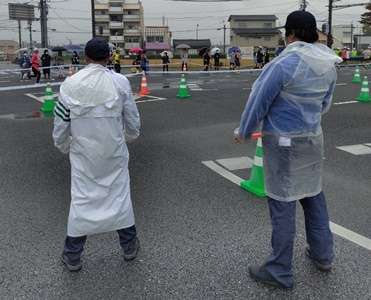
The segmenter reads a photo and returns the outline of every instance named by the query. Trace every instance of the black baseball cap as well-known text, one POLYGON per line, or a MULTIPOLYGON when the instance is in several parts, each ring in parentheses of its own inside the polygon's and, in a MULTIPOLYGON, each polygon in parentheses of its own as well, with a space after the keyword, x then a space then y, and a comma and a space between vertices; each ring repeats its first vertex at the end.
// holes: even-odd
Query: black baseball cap
POLYGON ((105 59, 109 57, 110 55, 110 49, 108 44, 104 39, 100 38, 94 38, 87 42, 87 43, 85 47, 85 55, 92 60, 96 61, 100 61, 105 59))
POLYGON ((285 29, 305 29, 309 30, 312 29, 317 29, 317 23, 315 18, 314 15, 306 11, 299 10, 293 12, 288 15, 285 26, 285 29))

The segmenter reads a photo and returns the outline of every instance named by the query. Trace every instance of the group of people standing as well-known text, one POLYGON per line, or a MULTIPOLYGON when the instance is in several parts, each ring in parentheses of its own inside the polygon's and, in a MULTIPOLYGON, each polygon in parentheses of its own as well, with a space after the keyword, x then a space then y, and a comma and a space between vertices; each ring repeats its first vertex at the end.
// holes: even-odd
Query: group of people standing
POLYGON ((213 55, 209 55, 211 54, 207 51, 204 53, 203 58, 204 71, 209 71, 209 70, 211 66, 211 60, 213 57, 214 63, 214 68, 215 70, 219 70, 220 66, 220 61, 221 55, 219 50, 217 50, 213 55))
MULTIPOLYGON (((52 57, 49 53, 49 50, 45 49, 42 55, 40 57, 40 49, 35 48, 32 52, 31 58, 26 50, 24 53, 19 63, 22 69, 21 74, 21 79, 23 81, 25 74, 29 80, 33 77, 37 78, 36 79, 36 83, 40 83, 41 77, 41 70, 45 80, 50 80, 51 69, 52 61, 52 57)), ((77 52, 74 50, 72 55, 71 60, 72 65, 76 66, 80 64, 80 58, 77 52)), ((55 65, 64 65, 63 55, 57 55, 55 59, 55 65)))

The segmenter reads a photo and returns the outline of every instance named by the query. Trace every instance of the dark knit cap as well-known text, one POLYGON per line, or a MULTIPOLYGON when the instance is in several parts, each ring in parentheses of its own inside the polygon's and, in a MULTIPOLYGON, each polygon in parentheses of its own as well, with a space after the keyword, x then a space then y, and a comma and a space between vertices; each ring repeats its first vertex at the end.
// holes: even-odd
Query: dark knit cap
POLYGON ((100 61, 105 59, 109 57, 110 55, 110 49, 108 44, 104 39, 100 38, 93 38, 86 44, 85 51, 85 55, 92 60, 96 61, 100 61))

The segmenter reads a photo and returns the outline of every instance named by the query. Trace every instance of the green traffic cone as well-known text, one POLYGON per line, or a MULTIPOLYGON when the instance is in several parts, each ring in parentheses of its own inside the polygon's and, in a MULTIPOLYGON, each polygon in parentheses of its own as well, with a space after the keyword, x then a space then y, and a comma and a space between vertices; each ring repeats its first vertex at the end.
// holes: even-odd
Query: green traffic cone
POLYGON ((177 96, 177 98, 181 98, 181 99, 185 98, 189 98, 192 96, 189 93, 186 81, 185 75, 183 73, 179 84, 179 88, 177 96))
POLYGON ((361 84, 362 82, 359 68, 360 67, 356 67, 356 68, 352 81, 352 83, 361 84))
POLYGON ((46 114, 50 114, 53 113, 55 105, 54 93, 49 83, 48 83, 46 87, 44 101, 40 110, 44 113, 46 114))
POLYGON ((368 79, 367 76, 365 76, 362 83, 361 91, 359 95, 356 99, 360 102, 364 102, 366 103, 371 101, 369 93, 368 79))
POLYGON ((259 138, 257 144, 256 152, 254 160, 254 164, 252 170, 251 175, 249 180, 242 181, 240 184, 241 188, 242 188, 252 193, 258 197, 266 197, 264 178, 263 161, 263 157, 262 140, 263 139, 259 138))

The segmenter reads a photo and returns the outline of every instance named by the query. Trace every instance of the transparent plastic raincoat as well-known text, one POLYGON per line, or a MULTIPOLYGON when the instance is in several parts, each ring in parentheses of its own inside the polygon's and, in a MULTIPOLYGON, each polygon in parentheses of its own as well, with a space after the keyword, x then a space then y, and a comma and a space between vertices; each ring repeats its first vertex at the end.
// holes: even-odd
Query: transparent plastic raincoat
POLYGON ((331 49, 318 43, 310 44, 303 42, 293 42, 278 57, 265 67, 262 73, 254 84, 252 90, 241 119, 239 135, 247 140, 252 133, 256 131, 262 122, 264 161, 266 191, 268 196, 279 201, 292 201, 320 194, 322 186, 323 136, 321 126, 322 114, 326 113, 330 107, 337 77, 335 64, 342 61, 331 49))
POLYGON ((69 153, 71 165, 71 201, 67 232, 68 236, 75 237, 123 229, 134 225, 134 216, 130 192, 130 181, 128 168, 129 154, 126 142, 139 137, 140 119, 136 104, 133 98, 129 82, 123 75, 115 73, 100 65, 91 64, 66 80, 61 86, 59 100, 55 109, 55 115, 53 136, 56 147, 65 153, 69 153))

